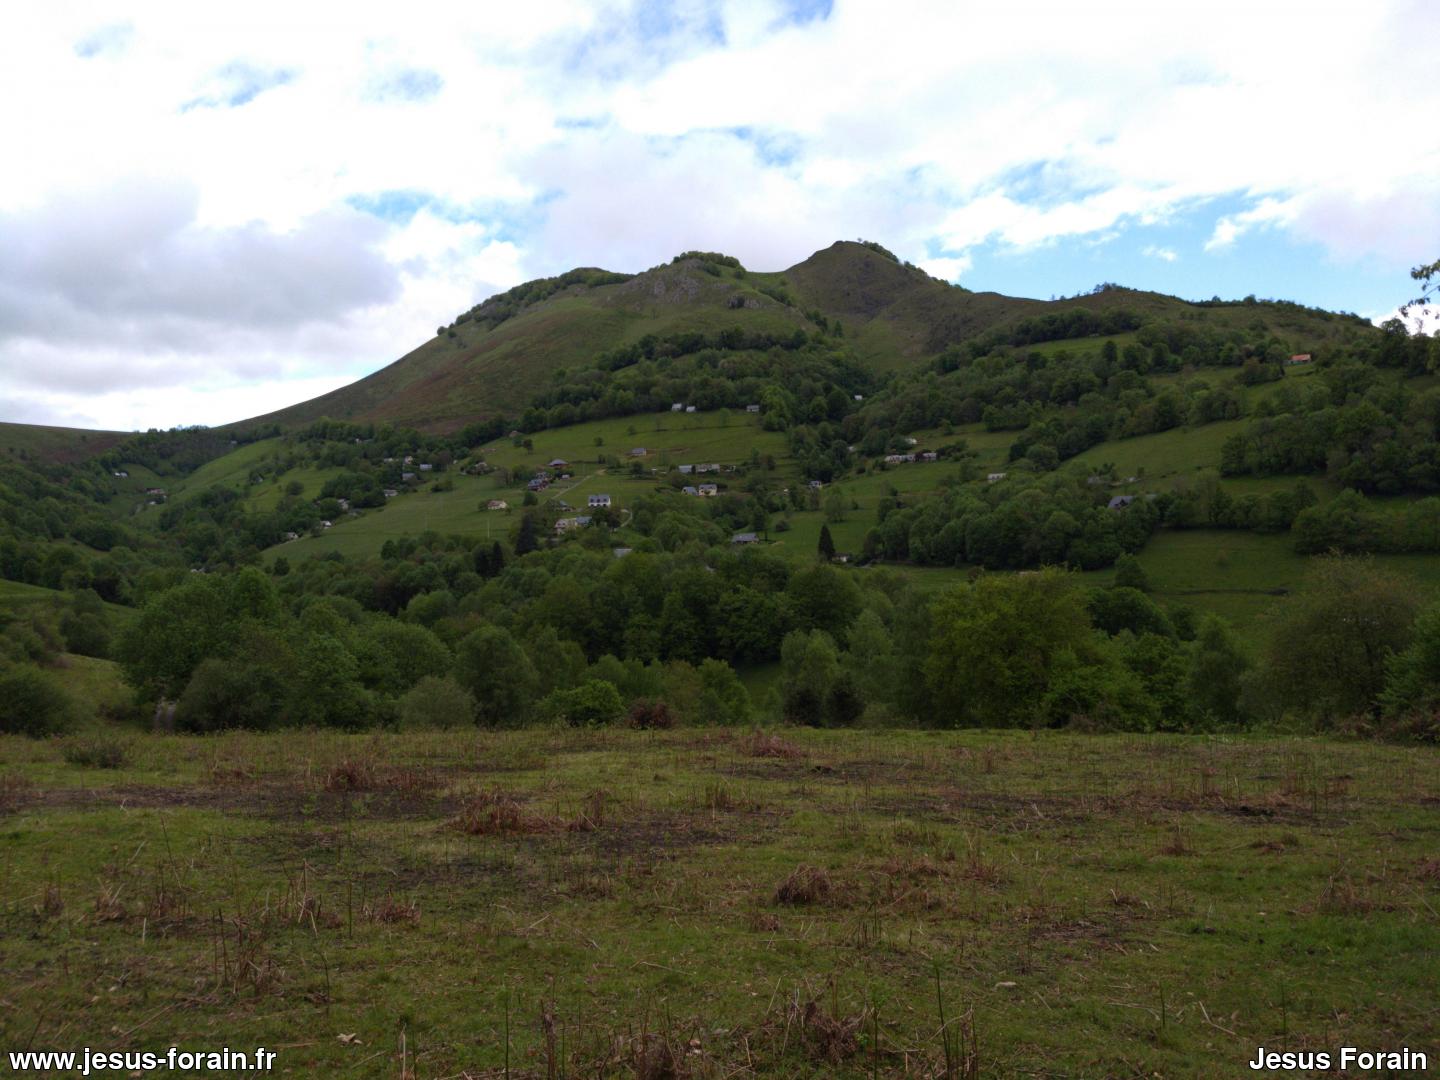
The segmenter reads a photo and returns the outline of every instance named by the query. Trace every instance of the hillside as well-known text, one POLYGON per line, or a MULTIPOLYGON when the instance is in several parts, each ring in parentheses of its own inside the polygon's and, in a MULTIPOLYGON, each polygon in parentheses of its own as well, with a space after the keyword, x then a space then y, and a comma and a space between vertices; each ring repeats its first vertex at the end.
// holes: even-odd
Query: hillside
POLYGON ((525 284, 475 306, 407 355, 358 382, 306 402, 230 426, 236 431, 271 422, 289 428, 321 418, 398 423, 445 433, 480 419, 520 416, 558 371, 590 367, 601 353, 645 340, 738 329, 752 335, 830 334, 874 373, 912 369, 951 346, 1061 313, 1124 313, 1140 320, 1188 320, 1218 329, 1268 332, 1298 351, 1378 332, 1358 318, 1262 301, 1196 304, 1163 295, 1114 287, 1089 295, 1047 302, 972 291, 941 282, 873 245, 839 241, 784 272, 749 272, 727 257, 695 252, 633 276, 588 269, 525 284))

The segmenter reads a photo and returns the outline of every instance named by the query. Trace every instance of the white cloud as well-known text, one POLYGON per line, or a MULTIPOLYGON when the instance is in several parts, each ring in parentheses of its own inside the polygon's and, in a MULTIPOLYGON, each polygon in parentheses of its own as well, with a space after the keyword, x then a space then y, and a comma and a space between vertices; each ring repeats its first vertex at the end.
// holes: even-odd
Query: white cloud
MULTIPOLYGON (((221 368, 244 380, 357 376, 399 355, 491 290, 583 263, 638 270, 690 247, 723 248, 757 269, 780 268, 841 237, 869 236, 948 280, 969 272, 981 247, 1026 251, 1079 239, 1099 258, 1117 258, 1124 234, 1226 200, 1205 249, 1213 253, 1283 237, 1322 245, 1335 266, 1393 267, 1403 297, 1407 268, 1440 248, 1440 144, 1424 135, 1440 98, 1425 40, 1440 38, 1440 6, 1418 3, 1150 3, 959 5, 942 0, 837 1, 828 17, 796 22, 781 0, 693 0, 660 6, 636 0, 540 0, 522 5, 256 3, 214 11, 162 0, 131 5, 123 24, 98 0, 33 13, 0 38, 0 143, 13 149, 0 178, 0 240, 0 290, 0 392, 24 386, 32 407, 105 419, 127 380, 204 412, 202 374, 221 368), (381 222, 350 208, 388 192, 412 192, 425 208, 381 222)), ((1176 249, 1150 244, 1144 256, 1173 262, 1176 249)))

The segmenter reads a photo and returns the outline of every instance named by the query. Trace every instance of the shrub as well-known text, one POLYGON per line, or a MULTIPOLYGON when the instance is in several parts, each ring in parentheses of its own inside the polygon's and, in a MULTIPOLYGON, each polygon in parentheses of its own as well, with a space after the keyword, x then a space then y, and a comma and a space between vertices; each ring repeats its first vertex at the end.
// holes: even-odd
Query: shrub
POLYGON ((77 710, 73 700, 50 675, 31 665, 20 665, 0 675, 0 732, 33 736, 45 736, 61 732, 72 726, 77 710))
POLYGON ((398 701, 398 715, 401 725, 406 728, 433 728, 450 729, 468 726, 474 723, 476 703, 473 695, 452 679, 426 675, 398 701))
POLYGON ((591 727, 609 724, 619 719, 622 713, 622 705, 618 691, 612 683, 599 680, 590 680, 580 686, 569 690, 555 690, 541 703, 545 712, 575 727, 591 727))
POLYGON ((637 700, 631 704, 627 714, 627 727, 638 730, 659 730, 670 729, 675 726, 675 720, 667 704, 662 701, 637 700))
POLYGON ((71 765, 92 768, 115 769, 121 768, 129 762, 131 749, 128 742, 111 736, 102 735, 85 738, 78 738, 67 741, 62 750, 63 759, 71 765))

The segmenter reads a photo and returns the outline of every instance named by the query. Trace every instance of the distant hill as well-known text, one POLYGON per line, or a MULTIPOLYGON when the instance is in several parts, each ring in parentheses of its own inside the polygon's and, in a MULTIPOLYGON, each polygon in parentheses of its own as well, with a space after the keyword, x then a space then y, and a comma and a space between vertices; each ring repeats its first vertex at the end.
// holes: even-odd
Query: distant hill
POLYGON ((111 448, 125 438, 127 433, 101 430, 91 430, 53 426, 0 422, 0 453, 23 461, 32 459, 68 463, 84 460, 111 448))
POLYGON ((950 346, 1056 313, 1125 311, 1143 319, 1203 320, 1210 326, 1256 329, 1258 324, 1297 350, 1310 350, 1375 330, 1359 318, 1266 301, 1195 304, 1159 294, 1109 286, 1093 294, 1048 301, 974 292, 940 281, 873 244, 839 242, 780 272, 747 272, 734 258, 695 251, 634 276, 585 267, 559 277, 530 282, 478 304, 407 355, 362 380, 306 402, 234 425, 236 429, 271 423, 287 428, 322 418, 401 423, 440 433, 498 415, 518 416, 558 370, 589 366, 600 353, 652 336, 663 337, 693 332, 711 334, 733 327, 776 335, 817 328, 817 316, 834 329, 865 365, 880 373, 918 366, 950 346))

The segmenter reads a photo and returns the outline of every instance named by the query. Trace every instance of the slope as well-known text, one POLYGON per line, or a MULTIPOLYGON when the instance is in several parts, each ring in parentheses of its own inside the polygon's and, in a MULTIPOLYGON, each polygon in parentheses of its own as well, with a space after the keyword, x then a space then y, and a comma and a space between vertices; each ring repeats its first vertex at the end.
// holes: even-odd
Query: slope
POLYGON ((632 277, 589 268, 525 284, 477 305, 406 356, 362 380, 318 398, 232 426, 235 430, 272 422, 288 428, 322 418, 400 423, 435 432, 451 432, 474 420, 518 416, 558 370, 590 366, 600 353, 646 338, 730 329, 782 334, 828 326, 868 366, 880 373, 912 368, 951 346, 1054 314, 1084 310, 1100 316, 1122 312, 1138 321, 1191 320, 1225 330, 1269 333, 1290 348, 1303 352, 1376 331, 1361 319, 1287 304, 1253 300, 1196 304, 1159 294, 1105 285, 1092 294, 1047 301, 976 292, 941 282, 870 243, 838 242, 783 272, 748 272, 730 257, 691 252, 632 277))

